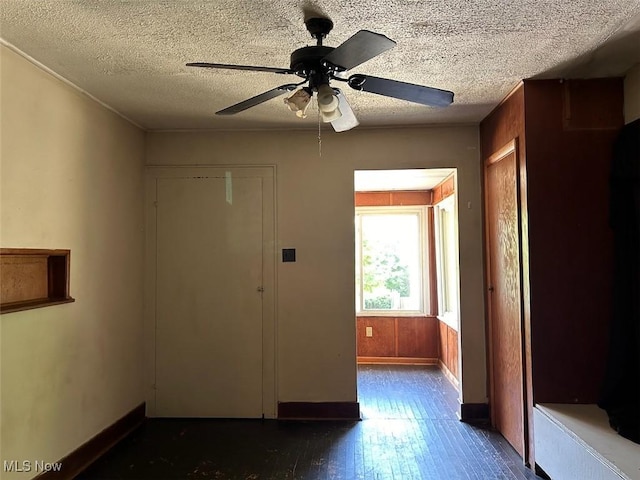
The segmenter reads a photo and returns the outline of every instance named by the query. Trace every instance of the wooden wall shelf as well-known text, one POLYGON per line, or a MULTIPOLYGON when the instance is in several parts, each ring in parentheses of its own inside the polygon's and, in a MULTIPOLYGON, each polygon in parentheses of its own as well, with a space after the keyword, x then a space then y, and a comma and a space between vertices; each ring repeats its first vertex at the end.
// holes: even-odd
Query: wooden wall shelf
POLYGON ((72 302, 75 301, 69 294, 70 250, 21 249, 9 248, 1 248, 0 253, 0 314, 72 302))

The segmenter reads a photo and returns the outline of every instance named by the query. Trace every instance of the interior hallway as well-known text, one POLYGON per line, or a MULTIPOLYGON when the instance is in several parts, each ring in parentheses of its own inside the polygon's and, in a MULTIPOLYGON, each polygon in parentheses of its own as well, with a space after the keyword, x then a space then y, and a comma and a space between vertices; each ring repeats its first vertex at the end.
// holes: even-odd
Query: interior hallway
POLYGON ((534 473, 523 466, 520 458, 498 433, 461 423, 456 416, 457 392, 436 366, 381 366, 361 365, 358 374, 358 388, 362 417, 361 422, 304 422, 267 420, 151 419, 77 479, 83 480, 206 479, 241 479, 388 480, 537 479, 534 473))

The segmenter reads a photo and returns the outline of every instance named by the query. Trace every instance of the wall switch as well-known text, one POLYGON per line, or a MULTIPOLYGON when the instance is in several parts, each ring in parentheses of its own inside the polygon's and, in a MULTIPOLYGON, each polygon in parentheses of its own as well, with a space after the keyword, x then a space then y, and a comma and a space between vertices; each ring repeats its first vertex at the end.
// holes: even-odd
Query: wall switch
POLYGON ((367 326, 365 330, 366 331, 365 333, 366 337, 373 337, 373 333, 372 328, 371 326, 367 326))
POLYGON ((282 261, 285 262, 295 262, 296 260, 296 252, 294 248, 286 248, 282 250, 282 261))

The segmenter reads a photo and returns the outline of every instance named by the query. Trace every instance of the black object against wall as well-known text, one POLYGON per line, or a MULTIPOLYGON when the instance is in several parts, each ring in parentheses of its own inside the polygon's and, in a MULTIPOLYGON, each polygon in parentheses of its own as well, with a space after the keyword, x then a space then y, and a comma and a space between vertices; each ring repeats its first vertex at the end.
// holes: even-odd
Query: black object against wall
POLYGON ((610 224, 614 233, 614 284, 610 346, 607 362, 607 368, 599 406, 607 411, 611 426, 622 436, 640 444, 640 118, 624 127, 615 143, 610 182, 610 224))

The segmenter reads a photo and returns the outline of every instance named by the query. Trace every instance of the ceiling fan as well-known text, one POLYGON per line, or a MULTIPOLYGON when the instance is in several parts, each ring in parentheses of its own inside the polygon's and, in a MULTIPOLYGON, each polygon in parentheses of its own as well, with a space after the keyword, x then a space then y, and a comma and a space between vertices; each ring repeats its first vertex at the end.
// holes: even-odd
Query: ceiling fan
POLYGON ((299 83, 292 83, 279 86, 217 112, 216 115, 230 115, 238 113, 301 87, 292 95, 284 101, 298 116, 303 117, 315 92, 319 109, 323 122, 330 122, 335 131, 340 132, 348 130, 358 125, 358 121, 341 90, 330 86, 330 80, 342 81, 356 90, 378 94, 428 106, 445 107, 453 102, 454 93, 450 91, 362 74, 354 74, 348 77, 343 73, 394 47, 397 43, 381 34, 365 30, 359 31, 337 47, 323 46, 323 40, 333 28, 333 23, 329 18, 313 17, 305 20, 306 28, 317 42, 316 46, 308 46, 297 49, 291 55, 290 68, 284 68, 197 62, 185 64, 191 67, 255 71, 282 74, 295 74, 304 80, 299 83))

